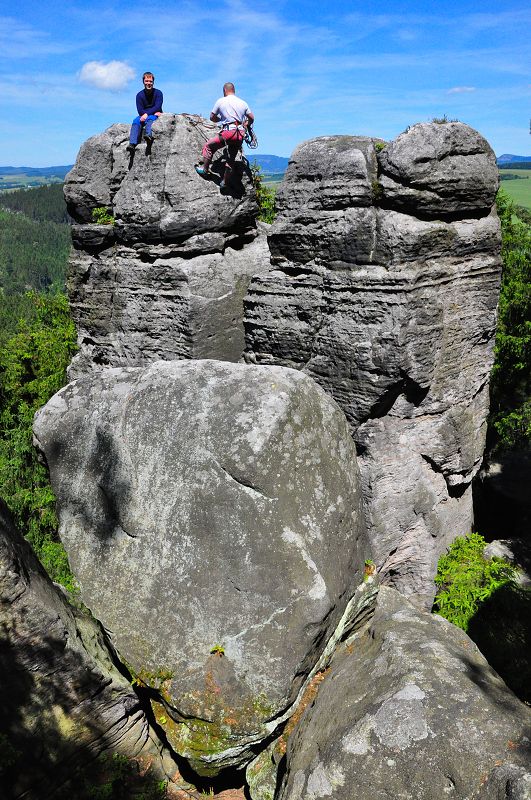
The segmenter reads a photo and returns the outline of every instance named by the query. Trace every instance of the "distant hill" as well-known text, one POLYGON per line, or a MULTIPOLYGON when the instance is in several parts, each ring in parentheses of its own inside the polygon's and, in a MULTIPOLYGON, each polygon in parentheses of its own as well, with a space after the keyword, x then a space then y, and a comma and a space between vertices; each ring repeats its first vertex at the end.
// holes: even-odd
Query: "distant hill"
POLYGON ((70 171, 73 165, 62 165, 63 166, 40 167, 42 168, 2 166, 0 168, 0 192, 3 190, 12 190, 35 187, 63 182, 66 174, 70 171))
POLYGON ((248 159, 251 164, 256 163, 265 175, 278 174, 282 174, 285 172, 289 162, 288 158, 265 154, 263 155, 254 155, 249 154, 248 159))
POLYGON ((25 175, 32 177, 54 177, 63 180, 66 174, 71 170, 73 165, 68 165, 64 166, 54 166, 38 168, 3 166, 0 167, 0 176, 5 176, 12 175, 16 176, 25 175))
POLYGON ((531 156, 521 156, 510 154, 504 154, 496 158, 499 166, 503 164, 509 163, 524 162, 531 162, 531 156))

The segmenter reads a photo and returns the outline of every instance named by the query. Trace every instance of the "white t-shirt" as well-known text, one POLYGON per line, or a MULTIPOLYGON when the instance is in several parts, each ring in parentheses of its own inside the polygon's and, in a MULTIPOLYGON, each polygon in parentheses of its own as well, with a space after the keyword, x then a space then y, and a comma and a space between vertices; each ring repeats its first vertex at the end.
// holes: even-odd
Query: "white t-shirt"
POLYGON ((252 113, 246 102, 232 93, 231 95, 220 97, 216 102, 211 112, 220 118, 220 123, 227 124, 233 122, 242 123, 245 117, 252 113))

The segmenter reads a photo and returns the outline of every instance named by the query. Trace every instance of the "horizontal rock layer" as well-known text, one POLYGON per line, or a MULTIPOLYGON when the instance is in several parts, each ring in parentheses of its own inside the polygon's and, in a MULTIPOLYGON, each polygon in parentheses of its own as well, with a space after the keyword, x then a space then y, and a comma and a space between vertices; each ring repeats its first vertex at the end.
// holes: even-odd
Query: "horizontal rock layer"
POLYGON ((301 144, 294 152, 278 199, 279 215, 268 236, 273 270, 253 278, 245 301, 246 359, 249 363, 281 364, 305 371, 338 401, 350 422, 358 450, 371 539, 382 577, 429 608, 433 595, 433 576, 438 557, 454 537, 470 530, 472 518, 470 483, 482 459, 488 403, 488 377, 491 367, 500 274, 500 238, 498 218, 491 209, 497 182, 494 154, 478 133, 461 124, 415 126, 377 154, 373 140, 353 137, 324 137, 301 144), (415 199, 406 200, 388 189, 384 179, 389 173, 401 185, 415 187, 415 199))
MULTIPOLYGON (((257 203, 248 167, 243 161, 235 168, 232 188, 222 194, 215 180, 205 181, 193 169, 206 139, 215 133, 216 127, 197 116, 164 114, 154 125, 155 142, 150 150, 139 146, 132 158, 127 152, 128 126, 115 125, 84 143, 73 170, 66 177, 64 190, 68 208, 75 220, 69 270, 68 289, 80 350, 70 369, 70 378, 107 366, 139 365, 159 360, 212 357, 236 362, 243 352, 243 297, 251 275, 269 269, 267 245, 256 224, 257 203), (115 218, 112 225, 94 224, 92 217, 94 209, 103 207, 115 218)), ((214 169, 222 172, 223 154, 214 163, 214 169)))
POLYGON ((141 365, 160 360, 209 357, 238 362, 244 349, 243 313, 243 299, 251 276, 269 267, 265 235, 259 235, 242 249, 215 250, 193 257, 177 246, 141 247, 115 246, 96 253, 80 250, 72 254, 68 287, 72 314, 77 327, 80 352, 74 357, 68 376, 72 379, 102 367, 141 365))

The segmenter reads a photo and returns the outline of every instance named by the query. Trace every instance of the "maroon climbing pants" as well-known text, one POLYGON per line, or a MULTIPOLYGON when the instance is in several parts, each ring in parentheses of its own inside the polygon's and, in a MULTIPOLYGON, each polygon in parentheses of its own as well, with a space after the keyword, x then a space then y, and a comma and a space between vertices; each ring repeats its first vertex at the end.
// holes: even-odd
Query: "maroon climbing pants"
POLYGON ((202 154, 205 166, 209 166, 216 151, 227 144, 229 145, 229 157, 232 160, 241 146, 244 138, 243 132, 237 128, 227 130, 223 130, 215 137, 206 142, 202 150, 202 154))

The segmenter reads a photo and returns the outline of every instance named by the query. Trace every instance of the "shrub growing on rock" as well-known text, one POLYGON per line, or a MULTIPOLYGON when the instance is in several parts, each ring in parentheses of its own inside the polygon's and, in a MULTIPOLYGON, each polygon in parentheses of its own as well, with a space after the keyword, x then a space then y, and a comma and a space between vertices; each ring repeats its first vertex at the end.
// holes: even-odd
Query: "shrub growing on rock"
POLYGON ((434 610, 454 624, 466 631, 472 618, 477 612, 481 604, 498 589, 505 585, 514 583, 515 569, 510 563, 497 557, 486 559, 482 553, 486 544, 483 537, 477 533, 471 533, 465 537, 457 537, 451 545, 447 553, 439 559, 435 582, 438 588, 434 603, 434 610))
POLYGON ((276 215, 275 208, 275 191, 264 185, 262 172, 259 166, 253 165, 252 169, 253 183, 260 211, 257 219, 267 223, 273 223, 276 215))

